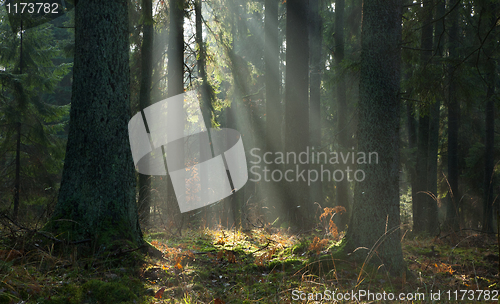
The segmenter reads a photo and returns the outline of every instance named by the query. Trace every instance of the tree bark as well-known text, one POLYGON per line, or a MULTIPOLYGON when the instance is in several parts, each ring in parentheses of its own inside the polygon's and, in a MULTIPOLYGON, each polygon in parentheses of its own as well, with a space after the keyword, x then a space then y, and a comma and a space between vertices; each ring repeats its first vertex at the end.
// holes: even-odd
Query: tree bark
MULTIPOLYGON (((233 19, 233 25, 231 29, 231 33, 233 40, 231 46, 227 48, 228 55, 231 62, 231 71, 233 78, 234 87, 231 105, 227 110, 227 127, 236 129, 241 133, 244 147, 253 147, 251 129, 249 125, 249 119, 245 114, 245 107, 243 97, 248 94, 248 82, 250 75, 247 61, 236 52, 237 43, 241 41, 242 37, 246 37, 247 31, 244 23, 240 17, 241 12, 240 7, 237 3, 231 2, 230 7, 233 19)), ((229 216, 237 227, 241 227, 242 219, 242 214, 247 193, 250 183, 248 182, 240 189, 229 198, 230 204, 229 209, 224 211, 228 218, 222 222, 229 223, 229 216)))
MULTIPOLYGON (((281 88, 280 57, 278 17, 279 0, 266 0, 265 5, 265 42, 264 49, 265 71, 265 76, 266 123, 266 151, 274 153, 283 149, 282 140, 282 133, 283 111, 280 92, 281 88)), ((276 218, 282 215, 285 209, 283 194, 281 193, 279 183, 267 182, 264 187, 267 206, 271 212, 270 217, 272 222, 276 218)), ((268 165, 271 172, 279 168, 279 166, 273 163, 268 165)))
MULTIPOLYGON (((425 92, 418 92, 420 95, 420 104, 417 143, 416 181, 415 186, 416 186, 413 204, 413 232, 417 233, 422 232, 428 232, 430 208, 427 191, 428 172, 427 169, 428 164, 429 134, 429 108, 429 101, 425 92)), ((430 61, 432 54, 432 33, 433 27, 432 22, 432 14, 433 2, 430 0, 423 0, 422 19, 421 49, 420 54, 420 65, 423 70, 424 75, 430 65, 430 61)))
POLYGON ((265 69, 266 103, 266 147, 268 151, 278 151, 282 148, 280 143, 282 137, 280 134, 282 117, 280 93, 281 83, 281 76, 279 72, 279 66, 280 62, 279 55, 279 38, 278 15, 279 0, 266 0, 265 5, 265 46, 264 51, 265 69))
MULTIPOLYGON (((438 189, 437 185, 438 179, 438 159, 439 139, 440 115, 441 97, 438 95, 434 104, 431 105, 430 112, 428 160, 428 175, 427 188, 432 197, 428 196, 427 200, 429 201, 428 205, 429 207, 428 218, 429 216, 427 231, 432 235, 436 235, 439 231, 438 204, 438 189)), ((437 58, 441 58, 443 54, 444 21, 444 20, 434 23, 434 27, 435 31, 433 44, 437 58)), ((444 18, 445 14, 445 1, 438 1, 436 8, 436 12, 435 19, 444 18)), ((440 64, 439 62, 434 64, 440 64)))
MULTIPOLYGON (((142 3, 143 16, 144 20, 143 27, 143 37, 141 51, 141 79, 139 97, 139 108, 142 110, 149 106, 151 102, 151 94, 152 76, 153 38, 154 30, 153 26, 152 7, 152 0, 143 0, 142 3)), ((150 218, 151 200, 151 176, 145 175, 139 173, 139 196, 138 200, 140 216, 143 222, 147 224, 150 218)))
MULTIPOLYGON (((493 180, 494 158, 494 134, 495 110, 494 103, 495 81, 495 74, 493 71, 489 71, 487 77, 488 84, 487 93, 486 114, 486 126, 485 149, 485 171, 484 180, 483 211, 483 231, 489 233, 493 232, 493 202, 494 198, 493 193, 493 180)), ((492 62, 488 64, 494 69, 495 66, 492 62)))
MULTIPOLYGON (((449 190, 447 198, 447 206, 446 221, 449 229, 458 231, 460 225, 459 220, 459 208, 460 196, 458 190, 458 123, 460 110, 460 106, 457 95, 457 89, 455 77, 455 63, 451 62, 448 67, 448 79, 449 83, 448 88, 448 178, 449 190)), ((457 59, 458 37, 458 4, 450 14, 451 26, 449 34, 449 57, 453 60, 457 59)), ((462 0, 453 1, 453 3, 459 2, 462 0)))
POLYGON ((413 201, 413 232, 418 233, 426 231, 426 228, 428 219, 427 214, 428 214, 427 205, 427 164, 428 152, 429 130, 429 114, 424 114, 423 116, 419 116, 417 142, 417 154, 415 184, 416 188, 412 190, 414 194, 415 201, 413 201))
POLYGON ((139 227, 135 194, 136 183, 127 127, 130 116, 130 110, 128 22, 128 1, 124 0, 97 1, 93 0, 80 0, 75 9, 75 43, 74 76, 70 117, 70 123, 65 162, 58 202, 53 217, 47 228, 70 240, 92 239, 96 246, 108 246, 109 242, 118 239, 126 239, 138 244, 142 243, 142 235, 139 227))
POLYGON ((346 237, 346 249, 349 253, 363 246, 371 251, 357 250, 353 256, 363 259, 368 255, 371 263, 383 263, 392 274, 401 275, 404 269, 404 264, 400 240, 399 182, 399 157, 400 69, 401 21, 402 6, 399 0, 365 0, 363 4, 362 42, 360 76, 360 91, 358 137, 358 151, 369 152, 377 152, 379 156, 379 164, 359 164, 358 168, 366 173, 365 180, 356 184, 352 216, 346 237))
MULTIPOLYGON (((487 97, 485 114, 486 118, 485 143, 485 171, 483 189, 484 187, 483 202, 483 225, 482 230, 485 232, 490 233, 494 232, 493 227, 493 205, 494 199, 493 190, 494 153, 495 146, 494 141, 495 136, 494 132, 495 128, 495 107, 494 103, 496 76, 495 78, 496 61, 493 53, 495 46, 495 40, 493 37, 497 36, 498 30, 494 28, 491 34, 490 32, 490 38, 486 46, 486 55, 488 57, 485 63, 486 73, 487 90, 486 99, 487 97)), ((488 21, 488 29, 495 27, 496 18, 495 14, 491 14, 488 21)), ((497 11, 498 5, 492 2, 485 8, 491 12, 497 11)))
MULTIPOLYGON (((285 147, 286 153, 294 152, 297 156, 300 152, 305 152, 309 143, 309 105, 308 101, 309 85, 309 65, 308 32, 307 20, 308 18, 308 8, 307 1, 299 0, 287 0, 286 5, 287 12, 286 27, 287 34, 286 43, 286 69, 285 100, 285 147)), ((309 220, 312 213, 312 204, 309 200, 309 189, 306 182, 302 179, 298 178, 292 182, 288 182, 287 200, 290 221, 291 225, 298 227, 306 227, 310 224, 309 220)), ((300 165, 299 170, 307 170, 309 166, 305 165, 300 165)), ((297 170, 296 164, 290 164, 289 169, 297 170)))
MULTIPOLYGON (((183 27, 184 21, 184 0, 169 0, 169 18, 170 22, 169 29, 169 41, 167 53, 167 73, 168 77, 167 82, 167 97, 172 97, 184 93, 184 31, 183 27)), ((170 175, 167 180, 167 207, 170 219, 174 221, 178 231, 181 231, 183 223, 183 216, 178 208, 178 203, 175 195, 185 195, 185 193, 175 193, 170 175)), ((167 120, 177 120, 176 113, 183 113, 183 109, 179 109, 184 104, 169 104, 167 110, 167 120)), ((173 136, 176 138, 182 138, 184 134, 184 126, 179 126, 179 128, 167 130, 167 136, 173 136)), ((169 151, 181 158, 184 154, 184 146, 178 145, 169 151)), ((185 160, 178 160, 183 163, 185 160)))
POLYGON ((203 38, 202 11, 202 0, 195 0, 195 13, 196 35, 196 42, 199 52, 197 61, 199 78, 200 77, 202 82, 201 87, 201 109, 204 117, 205 123, 207 130, 211 128, 212 108, 212 91, 208 82, 206 71, 206 47, 203 38))
MULTIPOLYGON (((310 47, 309 45, 310 53, 310 109, 309 113, 310 117, 310 148, 317 152, 321 149, 321 77, 324 67, 322 59, 322 20, 319 11, 320 9, 319 0, 311 0, 309 4, 310 6, 310 47)), ((310 201, 322 204, 323 200, 322 188, 323 186, 320 178, 318 181, 312 183, 310 187, 310 201)), ((310 166, 319 172, 321 171, 320 165, 315 164, 310 166)))
MULTIPOLYGON (((348 151, 350 143, 350 131, 347 127, 348 123, 347 119, 348 115, 346 92, 346 82, 344 76, 338 78, 336 90, 336 96, 338 105, 337 114, 338 119, 337 128, 339 135, 338 140, 339 146, 341 150, 348 151)), ((344 59, 345 48, 344 29, 344 18, 345 0, 336 0, 335 5, 335 36, 334 34, 335 50, 334 56, 337 73, 341 73, 342 69, 341 64, 344 59)), ((345 179, 336 183, 336 205, 345 207, 346 211, 344 214, 340 215, 339 228, 343 231, 348 223, 351 212, 351 203, 349 197, 349 190, 350 184, 346 177, 345 179)), ((345 165, 341 170, 346 170, 345 165)))
MULTIPOLYGON (((21 136, 22 128, 21 117, 21 113, 19 113, 18 116, 19 121, 17 122, 16 129, 16 148, 15 167, 14 190, 13 203, 13 207, 14 207, 12 216, 14 221, 17 221, 19 211, 20 199, 20 190, 21 182, 20 178, 21 164, 21 136)), ((19 74, 23 74, 23 68, 24 64, 23 59, 23 20, 21 14, 20 29, 20 46, 19 69, 19 74)), ((23 88, 20 83, 15 86, 18 100, 18 107, 21 108, 21 105, 25 102, 21 99, 25 98, 23 92, 23 88)))
POLYGON ((17 221, 19 211, 20 199, 20 179, 21 161, 20 163, 21 155, 21 136, 22 126, 21 122, 17 122, 16 129, 16 146, 15 169, 14 189, 13 212, 13 221, 17 221))
MULTIPOLYGON (((194 4, 195 6, 195 19, 196 35, 195 37, 198 50, 197 64, 198 72, 198 77, 201 78, 201 84, 200 91, 201 97, 200 106, 204 119, 207 132, 209 132, 212 125, 212 107, 213 93, 207 78, 206 67, 206 48, 205 43, 203 40, 203 27, 202 4, 202 0, 195 0, 194 4)), ((201 197, 207 197, 208 193, 208 187, 207 189, 209 174, 203 169, 200 173, 201 197)), ((200 136, 200 147, 203 143, 203 139, 200 136)), ((197 216, 194 219, 195 221, 201 217, 197 216)), ((213 156, 212 152, 211 156, 213 156)), ((192 221, 193 217, 191 217, 192 221)))
MULTIPOLYGON (((406 101, 406 110, 408 138, 409 158, 411 160, 411 164, 416 158, 415 150, 417 141, 417 122, 414 116, 414 106, 411 101, 406 101)), ((408 172, 410 183, 411 189, 412 213, 414 218, 414 202, 417 200, 416 197, 417 182, 416 177, 416 165, 408 166, 408 172)))

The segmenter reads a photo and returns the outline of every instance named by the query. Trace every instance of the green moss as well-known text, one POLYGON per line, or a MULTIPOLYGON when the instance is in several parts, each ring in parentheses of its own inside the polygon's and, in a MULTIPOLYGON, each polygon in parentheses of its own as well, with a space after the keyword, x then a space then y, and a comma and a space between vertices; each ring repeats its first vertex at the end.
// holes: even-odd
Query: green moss
POLYGON ((349 259, 347 258, 349 257, 347 252, 346 251, 346 241, 344 240, 340 242, 332 245, 327 248, 327 251, 331 253, 329 256, 334 259, 345 260, 349 259))
POLYGON ((315 255, 311 257, 305 262, 305 266, 307 266, 307 269, 313 273, 318 274, 330 273, 334 268, 336 271, 345 270, 352 270, 352 265, 347 261, 352 260, 345 250, 346 243, 341 241, 341 243, 331 246, 327 250, 331 253, 323 254, 319 256, 315 255))
POLYGON ((155 232, 155 233, 148 234, 146 238, 149 240, 161 240, 168 239, 169 236, 168 233, 164 232, 155 232))
POLYGON ((297 244, 292 247, 291 254, 298 254, 302 253, 307 252, 308 248, 310 244, 310 241, 306 239, 304 239, 299 243, 297 244))
POLYGON ((280 270, 291 271, 293 272, 299 269, 304 266, 303 265, 304 261, 300 259, 292 257, 284 260, 274 260, 269 263, 269 269, 275 269, 280 270))
POLYGON ((97 303, 133 303, 138 301, 138 298, 136 294, 134 294, 130 288, 121 282, 105 282, 97 280, 91 280, 83 284, 79 293, 79 297, 83 303, 90 303, 88 304, 97 303))
POLYGON ((50 300, 45 300, 41 302, 37 302, 39 303, 62 304, 77 304, 81 303, 81 300, 78 295, 79 293, 79 289, 73 284, 65 284, 64 286, 57 290, 57 294, 53 296, 50 297, 50 300))
POLYGON ((130 243, 133 248, 137 247, 141 245, 143 239, 137 239, 134 234, 135 230, 130 228, 130 224, 126 219, 118 220, 108 217, 104 217, 104 222, 100 223, 100 227, 96 232, 96 240, 97 244, 108 244, 115 241, 126 240, 130 243))

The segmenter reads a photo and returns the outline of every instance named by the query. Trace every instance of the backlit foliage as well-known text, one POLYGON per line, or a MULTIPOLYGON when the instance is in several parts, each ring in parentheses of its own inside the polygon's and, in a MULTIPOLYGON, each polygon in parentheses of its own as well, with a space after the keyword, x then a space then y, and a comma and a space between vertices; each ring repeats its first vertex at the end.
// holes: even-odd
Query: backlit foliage
POLYGON ((329 240, 327 239, 320 239, 318 236, 314 237, 313 243, 311 243, 308 249, 311 251, 315 251, 317 255, 318 254, 328 245, 329 240))
POLYGON ((332 235, 334 239, 338 239, 339 234, 338 231, 337 227, 333 220, 333 217, 337 214, 341 214, 347 210, 342 206, 337 206, 332 208, 326 207, 325 207, 323 212, 320 216, 320 221, 325 222, 327 222, 327 226, 324 227, 328 227, 328 232, 332 235), (330 216, 329 218, 327 217, 330 216))

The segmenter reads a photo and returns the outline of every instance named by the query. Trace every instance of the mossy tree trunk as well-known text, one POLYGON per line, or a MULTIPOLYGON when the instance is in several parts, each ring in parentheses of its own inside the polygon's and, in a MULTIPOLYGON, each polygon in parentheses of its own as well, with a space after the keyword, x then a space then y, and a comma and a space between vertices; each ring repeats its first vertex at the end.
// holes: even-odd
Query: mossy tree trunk
POLYGON ((129 90, 128 0, 99 1, 95 0, 79 0, 75 10, 75 47, 74 70, 70 123, 65 162, 58 202, 53 216, 47 228, 57 233, 62 238, 72 240, 92 239, 98 245, 105 245, 114 240, 125 239, 139 245, 142 241, 142 234, 139 226, 135 194, 136 181, 127 128, 130 115, 129 90))
POLYGON ((363 4, 362 43, 360 74, 360 91, 358 137, 358 150, 366 153, 377 152, 379 156, 378 164, 361 164, 357 167, 365 172, 365 181, 356 183, 351 221, 346 236, 346 251, 351 252, 357 249, 355 256, 363 259, 369 251, 357 248, 365 247, 372 251, 371 262, 382 263, 395 275, 401 274, 404 268, 399 229, 400 225, 399 194, 399 156, 400 68, 401 24, 401 0, 365 0, 363 4))

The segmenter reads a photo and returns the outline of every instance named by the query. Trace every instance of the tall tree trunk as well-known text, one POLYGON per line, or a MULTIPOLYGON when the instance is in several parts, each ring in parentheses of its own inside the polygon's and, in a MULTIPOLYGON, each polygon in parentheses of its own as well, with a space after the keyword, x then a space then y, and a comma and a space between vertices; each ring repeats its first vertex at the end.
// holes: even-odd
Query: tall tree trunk
MULTIPOLYGON (((167 67, 167 72, 168 78, 167 85, 168 97, 172 97, 184 93, 184 39, 183 35, 184 7, 184 0, 169 0, 169 17, 170 21, 169 32, 169 43, 167 53, 168 62, 167 67)), ((185 195, 185 191, 180 191, 180 193, 175 193, 170 175, 167 182, 168 187, 167 192, 167 206, 169 214, 175 216, 175 221, 178 231, 181 231, 183 223, 183 214, 178 215, 176 206, 177 202, 176 196, 185 195)), ((184 113, 183 104, 169 104, 167 110, 167 120, 178 120, 177 113, 184 113)), ((167 137, 182 138, 184 135, 184 124, 173 130, 171 127, 167 132, 167 137)), ((184 163, 182 157, 184 154, 184 146, 178 145, 168 152, 174 153, 179 158, 179 162, 184 163)))
MULTIPOLYGON (((451 62, 448 67, 448 79, 449 83, 448 90, 448 178, 449 190, 447 198, 447 206, 446 221, 449 228, 455 231, 459 230, 459 208, 460 196, 458 192, 458 124, 460 109, 457 93, 457 87, 455 78, 456 62, 451 62)), ((458 37, 458 13, 459 5, 457 5, 450 14, 451 24, 451 28, 449 34, 449 57, 453 60, 457 59, 458 37)), ((462 0, 457 0, 452 3, 460 2, 462 0)))
MULTIPOLYGON (((14 188, 13 207, 14 207, 12 216, 14 221, 17 221, 19 211, 20 199, 20 187, 21 183, 20 179, 21 161, 20 163, 21 153, 21 136, 22 128, 21 117, 21 113, 18 113, 18 118, 19 120, 16 127, 16 148, 15 169, 14 188)), ((19 74, 23 74, 23 64, 24 66, 23 57, 23 21, 21 13, 20 32, 20 49, 19 74)), ((16 87, 18 102, 18 106, 20 109, 23 102, 22 98, 24 98, 23 87, 19 83, 16 87)))
MULTIPOLYGON (((348 151, 350 143, 350 131, 347 127, 348 123, 347 119, 348 115, 346 92, 346 84, 345 77, 341 75, 338 79, 336 90, 336 96, 338 105, 337 114, 338 121, 337 125, 338 133, 339 133, 338 142, 341 150, 348 151)), ((345 40, 344 37, 344 16, 345 0, 336 0, 335 5, 335 33, 334 37, 335 47, 335 60, 337 73, 341 73, 342 69, 341 64, 344 59, 345 40)), ((351 212, 351 203, 349 197, 349 183, 347 177, 336 183, 336 205, 345 207, 346 211, 344 214, 340 215, 339 227, 342 231, 348 223, 351 212)), ((348 168, 342 168, 342 170, 346 170, 348 168)))
MULTIPOLYGON (((195 0, 194 4, 195 6, 195 19, 196 35, 195 37, 198 50, 197 64, 198 68, 198 75, 202 81, 200 89, 201 97, 200 106, 204 119, 207 132, 210 132, 212 115, 212 104, 213 96, 211 88, 207 78, 206 67, 206 47, 203 38, 203 31, 202 0, 195 0)), ((208 197, 208 188, 207 188, 209 176, 207 170, 202 170, 200 173, 201 197, 208 197)), ((203 144, 203 138, 200 136, 200 148, 203 144)), ((211 153, 210 157, 213 157, 212 150, 211 153)), ((199 217, 195 217, 195 219, 199 217)))
POLYGON ((441 103, 438 98, 431 106, 430 112, 429 129, 428 161, 427 166, 428 175, 427 180, 427 205, 427 221, 426 219, 427 224, 425 228, 430 235, 434 235, 439 232, 438 206, 437 179, 438 152, 439 144, 439 133, 440 111, 440 105, 441 103))
POLYGON ((106 1, 80 0, 75 9, 75 43, 74 76, 68 140, 62 179, 58 202, 52 219, 47 228, 58 233, 59 237, 73 240, 92 239, 97 247, 101 245, 108 247, 111 240, 126 239, 139 244, 143 241, 138 221, 135 191, 136 181, 127 127, 130 116, 128 4, 128 0, 110 0, 106 1))
MULTIPOLYGON (((407 162, 408 177, 411 189, 411 196, 412 208, 416 200, 416 166, 414 162, 416 159, 416 153, 415 149, 417 145, 417 121, 415 118, 415 107, 412 100, 405 100, 406 116, 406 124, 408 140, 408 150, 409 150, 407 162)), ((412 68, 410 64, 402 61, 402 68, 405 72, 403 76, 405 82, 410 78, 410 72, 412 68)), ((404 6, 403 14, 407 11, 409 11, 409 5, 413 2, 410 0, 406 0, 402 2, 404 6)), ((405 96, 412 96, 413 92, 413 88, 409 87, 405 93, 404 91, 405 96)))
POLYGON ((199 76, 202 82, 201 87, 201 108, 204 118, 207 130, 211 127, 212 109, 212 94, 210 86, 208 82, 206 71, 206 49, 205 44, 203 40, 202 9, 202 0, 195 0, 195 14, 196 34, 195 38, 199 53, 197 63, 199 76))
MULTIPOLYGON (((286 41, 286 69, 285 100, 285 147, 286 153, 294 152, 298 157, 298 153, 305 152, 309 144, 309 106, 308 102, 309 84, 309 64, 308 31, 307 21, 308 17, 308 8, 307 1, 299 0, 287 0, 286 5, 287 12, 286 25, 287 36, 286 41)), ((290 214, 291 224, 301 228, 310 225, 309 218, 312 213, 312 205, 309 200, 309 189, 307 183, 303 178, 297 177, 293 181, 288 183, 287 202, 290 214)), ((296 164, 289 164, 288 169, 307 172, 308 167, 307 164, 301 165, 297 169, 296 164)))
MULTIPOLYGON (((408 138, 408 147, 410 151, 409 155, 409 159, 413 162, 416 158, 416 154, 414 150, 417 144, 417 122, 414 116, 414 106, 411 101, 406 101, 406 111, 408 138)), ((417 183, 416 176, 416 166, 408 166, 408 172, 410 183, 411 189, 412 213, 414 218, 414 213, 413 209, 416 201, 417 201, 416 196, 417 183)))
MULTIPOLYGON (((245 191, 246 187, 244 187, 237 191, 227 198, 227 202, 226 206, 223 206, 223 216, 220 221, 224 224, 228 223, 228 227, 232 227, 233 222, 236 227, 241 227, 241 212, 244 205, 245 191)), ((227 120, 226 127, 238 130, 242 132, 241 134, 245 134, 246 130, 244 123, 240 120, 241 116, 241 108, 242 97, 240 88, 235 88, 235 95, 231 104, 231 107, 226 110, 227 112, 226 116, 227 120)), ((240 82, 237 72, 233 72, 233 77, 235 82, 235 86, 238 87, 236 83, 240 82)))
MULTIPOLYGON (((413 230, 415 233, 426 232, 429 225, 429 216, 430 210, 427 190, 428 173, 427 169, 428 163, 429 135, 429 111, 428 100, 425 92, 419 92, 421 100, 419 117, 417 145, 416 179, 415 200, 413 203, 413 230)), ((432 50, 433 38, 432 33, 433 27, 432 22, 432 12, 433 4, 432 0, 423 0, 421 46, 420 61, 420 65, 423 70, 424 75, 430 65, 430 61, 432 54, 432 50)))
MULTIPOLYGON (((319 11, 320 7, 319 0, 311 0, 309 4, 310 6, 310 47, 310 102, 310 148, 317 152, 321 149, 321 92, 321 74, 324 67, 322 63, 322 20, 319 11)), ((310 201, 322 204, 323 199, 322 188, 322 184, 321 179, 312 183, 310 189, 310 201)), ((313 164, 311 169, 317 170, 317 173, 321 171, 320 165, 316 164, 313 164)))
MULTIPOLYGON (((488 85, 487 92, 486 115, 486 127, 485 150, 485 167, 483 205, 483 232, 493 232, 493 180, 494 158, 494 135, 495 109, 494 105, 495 79, 495 72, 494 74, 495 65, 491 62, 489 64, 489 69, 487 77, 488 85)), ((493 61, 492 58, 488 61, 493 61)))
MULTIPOLYGON (((154 32, 152 12, 152 0, 143 0, 142 3, 143 16, 144 20, 143 25, 143 38, 141 50, 141 77, 139 103, 140 110, 144 109, 150 105, 151 101, 152 70, 153 44, 153 36, 154 32)), ((151 200, 151 176, 145 175, 139 173, 138 188, 139 186, 139 196, 138 200, 139 206, 139 214, 143 222, 147 224, 150 218, 151 200)))
POLYGON ((419 116, 417 139, 417 154, 415 184, 416 188, 414 190, 413 188, 415 201, 413 201, 413 232, 418 233, 426 231, 427 221, 428 221, 426 204, 427 202, 427 165, 428 151, 429 129, 429 114, 424 114, 423 116, 419 116))
MULTIPOLYGON (((244 113, 244 109, 243 96, 248 93, 248 84, 249 74, 247 61, 236 52, 236 46, 242 37, 246 37, 246 29, 240 17, 241 12, 238 3, 231 2, 230 8, 233 15, 232 38, 233 36, 232 44, 228 52, 231 63, 231 72, 233 77, 234 89, 233 98, 231 106, 228 110, 228 127, 239 130, 242 135, 243 144, 246 147, 254 146, 251 143, 251 135, 248 121, 248 117, 244 113)), ((229 210, 223 210, 228 218, 224 220, 224 223, 229 223, 229 216, 232 216, 233 221, 236 226, 241 227, 242 220, 241 215, 244 207, 245 197, 249 184, 248 182, 243 188, 235 192, 230 198, 230 204, 229 210), (231 213, 228 212, 230 209, 231 213)))
MULTIPOLYGON (((360 76, 360 91, 358 137, 358 150, 366 153, 377 152, 379 156, 379 164, 359 164, 357 168, 367 173, 364 181, 356 184, 352 215, 346 238, 346 250, 350 252, 363 247, 372 249, 371 263, 383 263, 394 275, 401 275, 404 270, 404 266, 399 231, 400 221, 399 198, 399 156, 400 68, 401 22, 402 5, 400 0, 365 0, 363 4, 362 42, 360 76)), ((357 250, 353 256, 365 259, 368 250, 357 250)))
MULTIPOLYGON (((493 53, 495 46, 495 38, 498 34, 498 30, 495 28, 496 18, 495 14, 491 14, 487 24, 488 24, 488 29, 493 29, 492 33, 489 34, 490 38, 486 45, 487 55, 488 57, 485 63, 487 88, 486 117, 485 151, 485 171, 483 189, 484 187, 483 202, 483 231, 489 233, 493 232, 493 203, 494 199, 493 194, 493 184, 494 152, 495 108, 494 103, 496 76, 496 61, 493 53)), ((496 12, 499 5, 492 2, 485 8, 491 12, 496 12)))
POLYGON ((15 221, 17 221, 19 211, 20 199, 20 174, 21 164, 20 160, 21 150, 21 128, 22 126, 21 122, 18 122, 16 128, 16 147, 15 168, 14 191, 14 197, 13 204, 14 202, 13 219, 15 221))
MULTIPOLYGON (((427 230, 432 236, 439 232, 438 206, 437 207, 438 199, 437 185, 438 179, 438 156, 439 140, 440 112, 441 100, 438 96, 434 104, 431 105, 430 113, 429 130, 428 166, 427 168, 428 172, 427 189, 432 196, 428 196, 428 201, 429 211, 426 215, 429 217, 427 230)), ((443 20, 434 23, 435 34, 433 43, 437 58, 443 57, 443 49, 444 27, 445 5, 445 1, 438 1, 436 8, 436 14, 435 19, 443 18, 443 20)))
POLYGON ((264 50, 265 70, 266 100, 266 147, 268 151, 279 151, 281 148, 281 136, 280 134, 282 117, 280 97, 281 79, 279 71, 279 66, 280 62, 279 55, 279 38, 278 15, 279 0, 266 0, 265 5, 265 46, 264 50))
MULTIPOLYGON (((158 101, 163 100, 166 96, 166 92, 162 89, 160 85, 153 85, 161 83, 165 73, 164 68, 165 62, 167 55, 164 50, 168 50, 168 30, 162 29, 158 32, 154 30, 153 49, 153 69, 150 101, 158 101)), ((169 180, 168 176, 151 176, 152 188, 156 189, 154 196, 151 193, 151 201, 153 214, 151 218, 153 220, 160 220, 161 222, 165 222, 166 218, 165 214, 168 214, 167 205, 166 203, 168 195, 168 184, 169 180), (155 197, 158 199, 153 199, 155 197)))
MULTIPOLYGON (((273 153, 282 150, 282 124, 283 118, 280 92, 281 86, 281 76, 279 67, 280 63, 280 57, 278 17, 279 0, 266 0, 265 5, 265 43, 264 48, 265 74, 266 126, 266 150, 273 153)), ((271 212, 270 216, 272 221, 286 210, 283 204, 284 200, 278 183, 272 182, 265 183, 265 189, 268 208, 271 212)), ((279 168, 276 164, 270 164, 269 168, 271 172, 279 168)))

